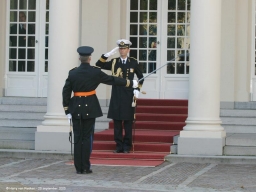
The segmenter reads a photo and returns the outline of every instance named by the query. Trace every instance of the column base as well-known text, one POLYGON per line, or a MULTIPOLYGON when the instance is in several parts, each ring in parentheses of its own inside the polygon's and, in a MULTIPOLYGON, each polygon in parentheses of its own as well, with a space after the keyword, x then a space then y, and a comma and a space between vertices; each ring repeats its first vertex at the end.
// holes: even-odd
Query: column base
POLYGON ((182 138, 182 133, 181 135, 178 139, 178 154, 181 155, 223 155, 223 148, 225 144, 225 138, 226 136, 225 131, 211 132, 204 132, 202 131, 200 135, 194 133, 193 131, 180 131, 182 132, 180 133, 184 132, 186 136, 182 138), (189 132, 192 134, 189 138, 189 132))
POLYGON ((44 151, 51 151, 66 152, 70 152, 71 150, 71 144, 69 141, 69 135, 70 127, 68 126, 45 126, 41 125, 37 127, 37 130, 35 134, 35 150, 44 151))

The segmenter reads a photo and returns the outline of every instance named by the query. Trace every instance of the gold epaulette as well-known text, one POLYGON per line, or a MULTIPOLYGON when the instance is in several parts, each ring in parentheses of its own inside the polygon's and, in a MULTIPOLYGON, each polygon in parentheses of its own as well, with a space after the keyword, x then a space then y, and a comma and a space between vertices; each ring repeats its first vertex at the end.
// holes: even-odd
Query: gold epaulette
POLYGON ((101 57, 99 60, 102 62, 106 62, 106 59, 105 59, 101 57))
POLYGON ((137 59, 133 57, 129 57, 135 60, 137 60, 137 59))

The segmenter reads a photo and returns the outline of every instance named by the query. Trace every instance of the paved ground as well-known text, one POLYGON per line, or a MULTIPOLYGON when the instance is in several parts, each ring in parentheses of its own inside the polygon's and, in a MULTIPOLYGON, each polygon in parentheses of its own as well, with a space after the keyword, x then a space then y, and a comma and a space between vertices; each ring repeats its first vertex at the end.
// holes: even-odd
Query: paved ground
POLYGON ((31 159, 0 158, 0 192, 9 191, 53 191, 96 192, 146 192, 144 191, 165 192, 212 192, 231 191, 256 192, 256 164, 222 164, 178 163, 166 162, 157 167, 129 167, 107 166, 92 166, 93 174, 81 175, 76 174, 73 165, 67 165, 65 160, 43 159, 36 160, 31 159))

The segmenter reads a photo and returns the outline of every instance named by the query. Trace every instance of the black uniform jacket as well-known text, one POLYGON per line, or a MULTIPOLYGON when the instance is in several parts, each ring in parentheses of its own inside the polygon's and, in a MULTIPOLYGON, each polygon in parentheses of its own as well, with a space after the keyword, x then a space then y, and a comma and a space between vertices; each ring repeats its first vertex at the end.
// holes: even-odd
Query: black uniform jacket
MULTIPOLYGON (((117 120, 133 120, 134 118, 134 107, 132 107, 133 97, 133 90, 135 89, 128 87, 120 87, 113 85, 112 87, 112 91, 109 110, 108 113, 108 118, 114 119, 117 120)), ((132 81, 134 79, 134 75, 135 73, 139 80, 140 79, 144 77, 139 67, 138 61, 136 59, 129 57, 127 59, 126 64, 122 64, 121 59, 119 58, 115 58, 110 61, 106 61, 107 58, 102 55, 100 59, 100 60, 97 61, 96 66, 98 66, 102 68, 103 69, 110 70, 112 71, 112 75, 115 76, 132 81)), ((141 88, 143 81, 139 83, 139 89, 141 88)))
POLYGON ((64 86, 62 94, 63 98, 63 106, 66 114, 71 113, 73 118, 79 119, 80 118, 85 119, 94 118, 102 116, 102 113, 98 99, 96 94, 89 96, 84 96, 81 97, 77 96, 71 97, 72 90, 74 92, 88 92, 92 91, 96 89, 100 83, 111 85, 128 86, 132 87, 133 83, 121 78, 110 76, 101 71, 100 68, 89 66, 91 65, 87 63, 83 63, 77 68, 75 68, 69 71, 69 74, 64 86))

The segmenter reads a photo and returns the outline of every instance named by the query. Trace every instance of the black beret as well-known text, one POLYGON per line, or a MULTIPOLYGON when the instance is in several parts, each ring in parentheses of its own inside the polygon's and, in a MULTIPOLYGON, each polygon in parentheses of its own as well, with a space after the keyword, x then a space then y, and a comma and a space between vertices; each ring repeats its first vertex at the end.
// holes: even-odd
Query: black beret
POLYGON ((94 49, 92 47, 86 46, 82 46, 78 48, 77 51, 78 52, 80 56, 90 56, 91 54, 92 52, 93 54, 94 49))

